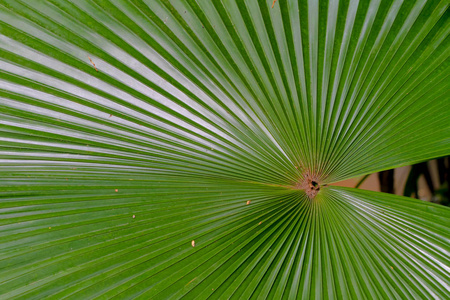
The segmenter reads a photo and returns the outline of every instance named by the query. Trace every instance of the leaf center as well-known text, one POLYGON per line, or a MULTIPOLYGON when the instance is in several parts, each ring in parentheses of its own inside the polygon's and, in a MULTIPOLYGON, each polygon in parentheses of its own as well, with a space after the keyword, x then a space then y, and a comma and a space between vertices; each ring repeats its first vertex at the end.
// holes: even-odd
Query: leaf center
POLYGON ((315 176, 309 172, 303 173, 303 177, 296 187, 305 191, 306 195, 311 199, 315 198, 316 194, 317 195, 321 188, 320 180, 318 176, 315 176))

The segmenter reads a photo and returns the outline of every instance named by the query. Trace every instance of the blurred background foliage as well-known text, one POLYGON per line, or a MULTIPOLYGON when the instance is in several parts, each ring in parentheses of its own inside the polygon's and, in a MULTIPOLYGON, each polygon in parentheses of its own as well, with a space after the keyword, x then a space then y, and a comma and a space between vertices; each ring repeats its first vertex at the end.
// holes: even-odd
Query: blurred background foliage
POLYGON ((374 173, 363 176, 350 179, 336 183, 335 185, 339 186, 354 187, 366 190, 379 191, 385 192, 393 194, 406 196, 447 206, 450 206, 449 195, 449 156, 445 156, 440 158, 426 161, 412 165, 397 168, 374 173))

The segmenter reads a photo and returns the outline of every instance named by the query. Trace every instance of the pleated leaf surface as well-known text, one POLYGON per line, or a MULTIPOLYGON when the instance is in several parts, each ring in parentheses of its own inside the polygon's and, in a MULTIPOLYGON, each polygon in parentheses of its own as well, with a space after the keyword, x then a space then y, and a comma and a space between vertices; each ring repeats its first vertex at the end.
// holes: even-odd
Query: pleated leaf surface
POLYGON ((334 182, 450 154, 449 1, 373 1, 139 0, 53 0, 43 1, 1 0, 0 5, 0 299, 101 299, 258 298, 283 299, 450 299, 450 212, 449 208, 404 197, 330 186, 334 182))

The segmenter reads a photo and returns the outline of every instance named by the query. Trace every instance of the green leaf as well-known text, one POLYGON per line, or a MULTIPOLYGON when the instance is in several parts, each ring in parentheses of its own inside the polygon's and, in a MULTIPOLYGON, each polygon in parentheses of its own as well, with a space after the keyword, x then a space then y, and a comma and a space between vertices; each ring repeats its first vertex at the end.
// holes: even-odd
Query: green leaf
POLYGON ((446 298, 448 281, 450 212, 446 207, 398 196, 336 187, 324 188, 312 202, 302 191, 244 183, 173 179, 169 180, 109 182, 49 180, 16 180, 2 187, 2 247, 0 267, 3 271, 1 290, 4 298, 42 298, 48 296, 57 299, 69 296, 73 298, 114 297, 163 299, 169 297, 233 297, 267 296, 271 298, 405 298, 446 298))
POLYGON ((389 298, 449 298, 450 209, 404 197, 327 186, 334 182, 450 154, 449 43, 448 1, 274 1, 60 0, 36 1, 2 0, 0 10, 0 298, 140 298, 144 299, 189 298, 389 298))

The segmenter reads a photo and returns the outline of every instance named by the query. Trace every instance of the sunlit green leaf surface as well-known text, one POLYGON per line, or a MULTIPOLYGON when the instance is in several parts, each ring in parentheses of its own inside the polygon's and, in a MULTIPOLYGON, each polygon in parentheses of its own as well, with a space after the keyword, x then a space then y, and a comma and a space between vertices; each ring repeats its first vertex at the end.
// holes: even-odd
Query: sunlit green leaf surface
POLYGON ((447 1, 349 1, 163 0, 1 0, 0 5, 0 299, 180 298, 363 299, 445 299, 450 297, 450 209, 404 197, 326 186, 330 183, 450 154, 449 39, 450 24, 447 1))

